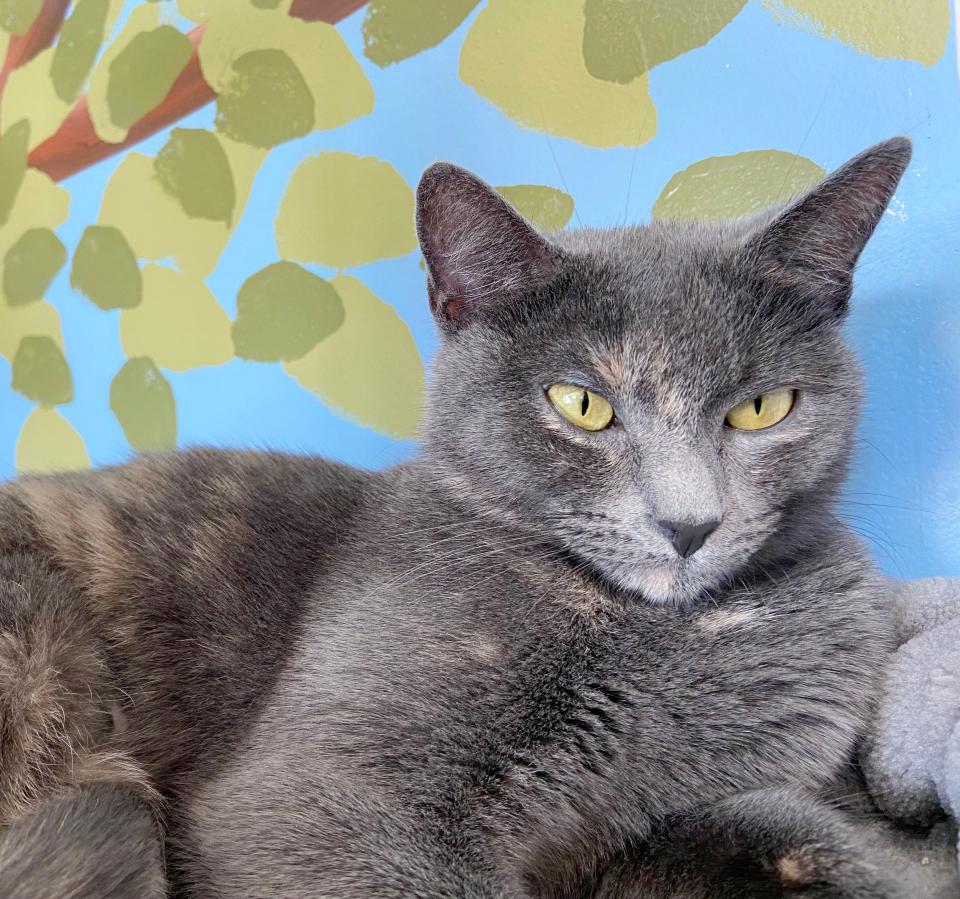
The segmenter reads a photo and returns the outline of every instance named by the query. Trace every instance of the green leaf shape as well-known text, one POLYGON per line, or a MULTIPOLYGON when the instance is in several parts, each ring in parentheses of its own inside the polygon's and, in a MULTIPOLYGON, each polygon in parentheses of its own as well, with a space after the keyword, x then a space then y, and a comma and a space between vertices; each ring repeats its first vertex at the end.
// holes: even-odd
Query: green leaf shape
POLYGON ((48 336, 62 351, 63 343, 59 312, 49 302, 43 301, 13 308, 0 302, 0 354, 11 363, 24 337, 31 336, 48 336))
POLYGON ((7 129, 0 138, 0 226, 7 224, 26 174, 26 161, 30 131, 29 122, 19 121, 7 129))
POLYGON ((56 44, 50 65, 49 72, 55 92, 64 103, 72 103, 79 94, 92 68, 104 39, 110 21, 120 5, 114 0, 78 0, 62 28, 56 44))
POLYGON ((288 55, 281 50, 264 49, 249 52, 233 63, 233 77, 218 96, 216 123, 217 129, 235 140, 263 148, 269 148, 310 133, 315 125, 313 96, 303 76, 288 55))
POLYGON ((42 407, 33 410, 24 423, 17 441, 15 455, 15 464, 18 471, 24 473, 49 473, 90 468, 90 460, 82 437, 58 411, 42 407))
POLYGON ((254 50, 278 50, 286 54, 311 90, 314 104, 313 127, 321 129, 336 128, 372 111, 374 102, 373 88, 337 28, 326 22, 308 22, 288 14, 289 4, 284 2, 274 9, 259 9, 248 3, 239 3, 234 0, 179 0, 180 10, 190 10, 188 17, 202 16, 206 29, 198 51, 204 78, 218 94, 223 93, 237 77, 234 67, 236 61, 254 50))
POLYGON ((142 275, 133 251, 119 229, 110 226, 92 225, 85 228, 74 254, 71 275, 71 286, 87 296, 95 305, 104 310, 133 308, 142 302, 142 275))
POLYGON ((207 130, 175 128, 155 159, 154 166, 157 177, 164 190, 178 201, 185 213, 190 217, 224 222, 227 226, 231 225, 236 204, 236 192, 228 158, 217 136, 207 130))
POLYGON ((251 0, 254 6, 260 9, 276 9, 283 0, 251 0))
POLYGON ((746 4, 746 0, 671 0, 668 4, 658 0, 586 0, 584 8, 585 24, 583 39, 583 55, 587 70, 593 77, 616 83, 627 84, 644 74, 655 66, 705 44, 734 19, 746 4))
POLYGON ((338 269, 362 265, 373 261, 407 254, 417 246, 414 228, 414 195, 408 184, 390 163, 372 156, 361 157, 342 152, 328 152, 304 160, 292 175, 278 212, 275 230, 279 255, 285 259, 327 265, 338 269))
POLYGON ((300 358, 333 333, 344 323, 344 309, 339 295, 329 282, 290 262, 279 262, 270 265, 248 278, 239 291, 237 298, 237 317, 232 326, 232 336, 237 357, 259 361, 290 361, 300 358))
POLYGON ((158 366, 175 371, 183 371, 202 366, 220 365, 234 357, 230 330, 231 322, 208 288, 199 278, 158 265, 148 265, 143 270, 143 302, 135 308, 122 310, 120 321, 121 344, 127 357, 149 356, 158 366))
POLYGON ((420 419, 424 386, 423 363, 409 330, 393 308, 374 295, 361 281, 349 276, 339 276, 330 282, 341 296, 346 314, 344 325, 300 360, 284 363, 285 370, 303 386, 351 419, 392 437, 411 438, 416 434, 420 419))
POLYGON ((574 200, 569 194, 556 188, 540 185, 522 184, 510 186, 502 186, 495 188, 515 209, 537 228, 549 232, 559 231, 567 224, 574 211, 574 200))
POLYGON ((151 452, 175 448, 177 440, 177 423, 175 399, 171 386, 160 370, 150 358, 145 356, 129 359, 112 380, 109 393, 110 408, 123 429, 126 438, 131 447, 140 452, 151 452))
POLYGON ((112 76, 112 64, 137 35, 156 29, 160 24, 160 8, 154 4, 143 3, 134 6, 118 34, 106 47, 96 61, 90 77, 87 95, 88 110, 97 136, 107 143, 120 143, 126 138, 128 129, 120 127, 113 121, 108 97, 112 76))
POLYGON ((0 0, 0 27, 13 35, 22 35, 26 33, 37 17, 43 4, 43 0, 0 0))
POLYGON ((364 54, 378 66, 384 67, 416 55, 422 51, 437 45, 452 33, 478 4, 480 0, 435 0, 430 4, 417 0, 372 0, 368 6, 363 24, 364 54))
POLYGON ((809 189, 825 177, 825 169, 804 157, 777 150, 754 150, 728 156, 715 156, 697 162, 673 175, 653 205, 653 217, 660 219, 704 219, 717 220, 737 218, 761 209, 784 203, 809 189))
MULTIPOLYGON (((166 260, 172 258, 182 271, 203 278, 212 272, 233 230, 224 223, 189 217, 179 202, 164 190, 156 176, 153 159, 136 152, 128 152, 117 167, 104 192, 99 223, 116 227, 122 231, 138 259, 149 260, 166 260)), ((233 221, 238 220, 246 202, 254 177, 267 152, 235 142, 221 135, 219 139, 228 159, 234 182, 236 199, 233 221)))
POLYGON ((173 27, 164 25, 152 31, 137 34, 110 64, 106 98, 112 122, 120 128, 127 129, 159 104, 166 96, 192 55, 192 46, 188 38, 173 27))
POLYGON ((50 74, 51 61, 55 53, 55 48, 47 48, 24 65, 15 69, 11 72, 0 103, 0 121, 26 121, 29 125, 29 149, 31 150, 49 138, 63 123, 71 107, 57 95, 50 74))
MULTIPOLYGON (((69 192, 53 183, 48 176, 36 170, 27 168, 6 223, 0 230, 0 285, 4 280, 3 272, 6 264, 6 254, 27 231, 38 228, 53 230, 65 222, 68 216, 70 196, 69 192)), ((7 305, 0 302, 0 310, 7 305)), ((4 337, 0 327, 0 341, 4 337)), ((0 183, 4 177, 0 170, 0 183)))
POLYGON ((26 336, 21 341, 12 361, 12 389, 45 406, 67 403, 73 399, 73 383, 69 367, 60 348, 49 336, 26 336))
POLYGON ((66 261, 66 247, 51 230, 44 228, 26 230, 17 241, 6 253, 3 270, 3 292, 7 303, 13 306, 23 305, 42 299, 51 282, 66 261))
POLYGON ((43 227, 56 228, 65 222, 69 214, 70 202, 70 193, 55 183, 44 173, 28 168, 24 176, 12 210, 7 220, 7 227, 0 230, 0 249, 5 250, 25 230, 32 227, 43 227))
POLYGON ((533 129, 568 138, 593 147, 634 146, 648 142, 656 132, 657 112, 649 94, 647 75, 623 84, 597 79, 587 70, 583 54, 584 0, 489 0, 476 17, 461 48, 459 71, 462 80, 516 122, 533 129))
POLYGON ((835 0, 764 0, 763 4, 781 23, 809 31, 829 39, 837 39, 862 53, 881 58, 912 60, 932 67, 943 55, 949 38, 951 17, 949 0, 860 0, 848 3, 835 0))

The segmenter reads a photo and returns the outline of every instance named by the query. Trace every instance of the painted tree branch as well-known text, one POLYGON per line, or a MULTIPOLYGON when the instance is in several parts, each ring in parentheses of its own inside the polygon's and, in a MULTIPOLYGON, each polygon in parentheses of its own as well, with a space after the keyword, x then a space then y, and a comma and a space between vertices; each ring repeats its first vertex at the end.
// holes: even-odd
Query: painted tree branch
MULTIPOLYGON (((92 122, 86 97, 81 97, 57 131, 29 154, 28 165, 43 172, 58 182, 137 143, 171 125, 215 99, 215 93, 203 78, 197 50, 206 26, 201 24, 187 35, 193 45, 193 54, 166 97, 158 106, 130 128, 127 138, 121 143, 107 143, 97 135, 92 122)), ((294 0, 289 14, 308 21, 324 21, 333 25, 366 4, 367 0, 294 0)))
POLYGON ((322 21, 335 24, 366 4, 369 0, 294 0, 291 7, 290 15, 307 21, 322 21))
POLYGON ((6 56, 0 71, 0 98, 2 96, 11 73, 31 60, 41 52, 52 45, 63 24, 71 0, 45 0, 37 17, 25 34, 11 37, 9 41, 6 56))

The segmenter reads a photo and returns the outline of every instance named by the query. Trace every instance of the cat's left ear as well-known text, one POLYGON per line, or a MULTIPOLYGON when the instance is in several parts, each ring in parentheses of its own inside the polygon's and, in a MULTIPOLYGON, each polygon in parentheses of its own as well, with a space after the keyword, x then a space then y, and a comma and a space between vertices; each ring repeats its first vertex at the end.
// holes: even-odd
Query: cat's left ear
POLYGON ((776 217, 752 239, 750 248, 762 282, 820 301, 828 315, 842 316, 845 312, 852 289, 854 267, 864 247, 880 220, 911 158, 911 143, 906 137, 896 137, 872 147, 851 160, 776 217))
POLYGON ((424 172, 417 189, 417 233, 428 272, 428 286, 431 308, 441 328, 448 332, 455 331, 511 294, 532 289, 552 279, 559 272, 561 254, 530 225, 492 188, 468 171, 449 163, 436 163, 424 172))

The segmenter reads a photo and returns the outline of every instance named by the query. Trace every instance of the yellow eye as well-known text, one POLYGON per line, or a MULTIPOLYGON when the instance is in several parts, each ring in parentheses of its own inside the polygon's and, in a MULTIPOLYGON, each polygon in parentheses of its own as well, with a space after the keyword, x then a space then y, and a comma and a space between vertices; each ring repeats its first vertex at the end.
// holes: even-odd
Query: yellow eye
POLYGON ((614 413, 610 404, 601 396, 584 388, 571 385, 555 384, 548 388, 548 397, 560 413, 575 426, 588 431, 599 431, 608 427, 612 421, 614 413))
POLYGON ((752 431, 769 428, 783 420, 792 409, 795 399, 796 391, 786 388, 782 388, 743 402, 730 409, 725 420, 728 425, 736 429, 752 431))

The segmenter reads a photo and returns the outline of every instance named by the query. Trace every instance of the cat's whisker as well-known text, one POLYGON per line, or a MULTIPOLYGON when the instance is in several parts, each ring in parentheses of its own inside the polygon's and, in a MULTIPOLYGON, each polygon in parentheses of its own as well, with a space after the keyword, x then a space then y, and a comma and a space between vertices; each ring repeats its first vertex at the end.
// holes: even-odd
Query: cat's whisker
POLYGON ((851 501, 847 497, 859 496, 870 497, 874 496, 894 500, 901 500, 897 504, 889 505, 874 503, 864 503, 864 505, 875 505, 880 508, 890 508, 926 514, 935 514, 930 510, 923 507, 912 504, 906 506, 902 502, 903 498, 894 495, 883 493, 864 491, 852 491, 846 490, 838 499, 839 502, 851 501))

